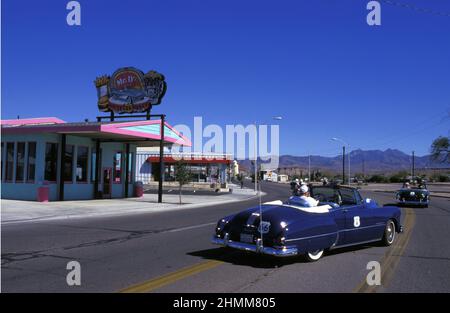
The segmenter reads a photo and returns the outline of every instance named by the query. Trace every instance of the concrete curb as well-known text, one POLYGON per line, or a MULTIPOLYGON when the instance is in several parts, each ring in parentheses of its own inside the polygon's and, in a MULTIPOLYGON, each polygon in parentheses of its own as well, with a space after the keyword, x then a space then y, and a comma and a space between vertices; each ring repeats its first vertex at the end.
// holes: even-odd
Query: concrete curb
MULTIPOLYGON (((183 205, 175 204, 171 204, 167 207, 146 208, 130 208, 126 211, 114 211, 93 213, 91 212, 83 214, 63 215, 51 215, 40 217, 20 219, 10 220, 4 221, 2 217, 1 224, 2 226, 25 223, 48 221, 64 220, 77 219, 121 216, 157 213, 171 211, 194 209, 199 208, 217 205, 247 201, 259 197, 255 193, 248 196, 244 195, 240 198, 216 201, 208 201, 201 203, 192 203, 183 205)), ((136 201, 137 207, 141 207, 143 203, 151 203, 144 201, 136 201)), ((261 196, 263 196, 267 193, 261 192, 261 196)))

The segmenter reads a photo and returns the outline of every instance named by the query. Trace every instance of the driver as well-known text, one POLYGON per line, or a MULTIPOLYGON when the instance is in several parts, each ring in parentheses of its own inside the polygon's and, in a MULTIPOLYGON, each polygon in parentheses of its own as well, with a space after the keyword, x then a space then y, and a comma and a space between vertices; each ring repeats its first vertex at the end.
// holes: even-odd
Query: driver
POLYGON ((308 186, 304 184, 303 186, 302 184, 299 191, 300 195, 300 199, 304 200, 310 207, 315 207, 318 205, 319 201, 311 197, 310 195, 308 186))

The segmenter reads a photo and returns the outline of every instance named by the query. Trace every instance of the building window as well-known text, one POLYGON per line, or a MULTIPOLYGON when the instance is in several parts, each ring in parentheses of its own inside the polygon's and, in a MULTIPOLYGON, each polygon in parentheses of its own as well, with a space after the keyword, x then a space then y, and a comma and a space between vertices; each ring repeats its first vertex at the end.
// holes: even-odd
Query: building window
POLYGON ((56 181, 57 171, 57 162, 58 144, 56 143, 46 143, 45 165, 45 174, 44 176, 45 180, 52 181, 56 181))
POLYGON ((120 183, 121 181, 122 168, 121 170, 122 153, 120 152, 116 152, 114 156, 113 163, 113 181, 116 183, 120 183))
POLYGON ((131 183, 132 177, 133 160, 133 154, 131 151, 128 156, 128 183, 131 183))
POLYGON ((16 183, 19 182, 23 182, 24 178, 24 174, 25 166, 24 167, 25 159, 25 142, 18 142, 17 144, 16 163, 16 183))
POLYGON ((76 181, 79 182, 87 182, 88 162, 88 147, 81 146, 77 146, 77 160, 76 177, 76 181))
POLYGON ((4 155, 4 144, 5 143, 1 142, 1 146, 0 159, 1 164, 0 167, 1 176, 1 180, 3 183, 4 175, 3 165, 4 155))
POLYGON ((29 142, 28 145, 28 153, 27 162, 28 166, 27 175, 27 181, 32 182, 35 180, 36 156, 36 142, 29 142))
POLYGON ((73 168, 74 145, 66 145, 64 159, 64 169, 63 178, 65 182, 72 182, 73 168))
MULTIPOLYGON (((95 182, 97 175, 97 167, 96 169, 97 163, 97 153, 95 149, 93 149, 91 155, 91 181, 94 182, 95 182)), ((101 155, 102 151, 100 148, 100 152, 99 157, 101 161, 101 155)))
POLYGON ((6 145, 6 158, 5 171, 6 181, 12 182, 13 178, 14 155, 14 143, 10 142, 9 141, 6 145))
POLYGON ((97 174, 97 170, 96 165, 97 165, 96 160, 97 154, 95 150, 92 150, 91 155, 91 181, 94 182, 96 181, 97 174))

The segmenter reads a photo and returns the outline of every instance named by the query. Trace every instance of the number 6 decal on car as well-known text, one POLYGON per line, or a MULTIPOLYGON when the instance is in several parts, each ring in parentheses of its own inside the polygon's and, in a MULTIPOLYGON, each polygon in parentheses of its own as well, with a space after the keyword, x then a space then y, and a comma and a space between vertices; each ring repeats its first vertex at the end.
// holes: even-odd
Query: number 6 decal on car
POLYGON ((359 227, 360 225, 360 217, 358 216, 354 216, 354 227, 359 227))

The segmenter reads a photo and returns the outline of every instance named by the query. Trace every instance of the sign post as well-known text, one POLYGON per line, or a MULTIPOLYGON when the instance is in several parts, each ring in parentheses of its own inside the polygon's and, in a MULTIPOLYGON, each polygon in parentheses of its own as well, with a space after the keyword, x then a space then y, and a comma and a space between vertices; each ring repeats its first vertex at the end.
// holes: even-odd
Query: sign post
POLYGON ((161 117, 160 136, 161 134, 160 141, 160 151, 159 158, 160 172, 158 186, 158 203, 162 203, 163 183, 163 178, 165 173, 164 170, 164 131, 165 115, 162 115, 161 117))
MULTIPOLYGON (((162 99, 165 94, 167 87, 164 75, 152 70, 145 73, 133 67, 123 67, 115 71, 111 76, 105 75, 97 77, 94 83, 97 89, 98 102, 97 103, 98 107, 101 112, 110 112, 110 117, 104 116, 97 117, 97 121, 100 122, 104 119, 108 119, 113 122, 115 118, 128 118, 145 117, 148 121, 153 116, 157 116, 161 118, 160 134, 160 155, 159 159, 160 167, 160 171, 158 189, 158 203, 162 202, 164 166, 164 134, 165 114, 151 115, 152 106, 160 104, 162 99), (123 115, 124 114, 142 113, 145 112, 145 115, 123 115), (115 116, 115 114, 121 114, 121 116, 115 116)), ((125 190, 125 194, 128 195, 128 173, 127 173, 125 190)), ((129 144, 127 144, 127 160, 126 171, 128 171, 129 144)), ((95 193, 98 193, 98 176, 95 185, 95 193)), ((100 139, 97 139, 97 147, 99 146, 100 139)), ((99 152, 97 148, 97 158, 99 158, 99 152)))

